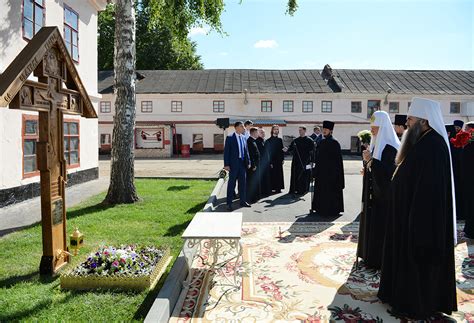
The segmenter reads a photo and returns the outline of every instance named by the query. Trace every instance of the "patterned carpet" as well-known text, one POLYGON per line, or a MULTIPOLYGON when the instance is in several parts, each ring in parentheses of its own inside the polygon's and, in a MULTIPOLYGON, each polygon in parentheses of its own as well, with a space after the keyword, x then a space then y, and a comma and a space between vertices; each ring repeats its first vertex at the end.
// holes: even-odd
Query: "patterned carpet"
MULTIPOLYGON (((336 223, 307 223, 301 224, 279 223, 246 223, 243 228, 243 255, 236 265, 233 261, 214 273, 208 271, 200 260, 195 262, 190 287, 183 290, 176 306, 170 322, 326 322, 330 321, 353 322, 385 322, 410 321, 397 318, 389 312, 389 307, 379 302, 376 296, 379 284, 379 272, 368 270, 359 262, 359 269, 354 265, 357 240, 358 224, 336 223), (238 271, 238 289, 233 286, 231 278, 236 267, 238 271)), ((469 244, 460 232, 458 245, 456 249, 456 276, 458 287, 458 311, 450 317, 437 317, 430 320, 434 322, 456 321, 461 322, 474 322, 474 245, 471 240, 469 244)))

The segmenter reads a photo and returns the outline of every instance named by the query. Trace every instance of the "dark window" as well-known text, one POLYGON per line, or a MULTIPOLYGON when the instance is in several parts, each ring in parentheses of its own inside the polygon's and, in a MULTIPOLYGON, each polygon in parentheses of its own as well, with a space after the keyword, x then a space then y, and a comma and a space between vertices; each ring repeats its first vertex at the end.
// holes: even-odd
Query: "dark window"
POLYGON ((358 101, 352 101, 351 104, 351 112, 354 113, 361 113, 362 111, 362 102, 358 101))
POLYGON ((453 114, 459 114, 460 112, 460 102, 451 102, 450 105, 450 113, 453 114))
POLYGON ((408 108, 410 108, 411 104, 411 102, 408 102, 408 108))
POLYGON ((109 101, 101 101, 100 104, 100 112, 103 113, 110 113, 111 111, 111 102, 109 101))
POLYGON ((309 113, 313 112, 313 101, 302 101, 302 112, 309 113))
POLYGON ((326 113, 331 113, 332 111, 332 101, 322 101, 321 104, 321 112, 326 113))
POLYGON ((152 101, 142 101, 141 104, 141 112, 144 113, 149 113, 153 112, 153 106, 152 101))
POLYGON ((23 37, 28 40, 32 38, 44 25, 45 19, 45 7, 44 0, 23 0, 23 14, 22 21, 23 37))
POLYGON ((79 122, 75 121, 66 121, 63 123, 64 131, 64 157, 68 166, 79 166, 79 122))
POLYGON ((380 110, 380 100, 368 100, 367 111, 367 118, 371 118, 373 113, 380 110))
POLYGON ((36 143, 39 137, 38 128, 38 124, 37 117, 33 116, 24 116, 23 125, 24 132, 23 135, 23 175, 32 176, 37 175, 36 143))
POLYGON ((109 145, 111 141, 111 139, 110 141, 111 135, 109 134, 101 134, 101 145, 109 145))
POLYGON ((182 112, 182 101, 171 101, 171 112, 182 112))
POLYGON ((223 113, 225 110, 225 105, 224 101, 213 101, 213 112, 218 113, 223 113))
POLYGON ((269 100, 265 101, 261 101, 261 112, 272 112, 272 101, 268 101, 269 100))
POLYGON ((78 31, 79 17, 77 13, 70 8, 64 5, 64 37, 67 49, 73 60, 77 62, 79 61, 78 40, 79 39, 78 35, 78 31))
POLYGON ((399 102, 390 102, 389 105, 389 112, 392 113, 399 113, 399 102))
POLYGON ((283 103, 283 112, 293 112, 294 110, 294 101, 290 100, 284 100, 283 103))

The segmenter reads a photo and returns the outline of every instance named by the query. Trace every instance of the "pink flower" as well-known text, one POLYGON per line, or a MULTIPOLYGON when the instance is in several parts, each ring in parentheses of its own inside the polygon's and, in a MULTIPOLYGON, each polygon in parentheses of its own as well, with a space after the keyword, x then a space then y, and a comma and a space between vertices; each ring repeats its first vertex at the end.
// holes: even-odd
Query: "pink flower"
POLYGON ((282 300, 283 298, 282 294, 279 292, 275 293, 274 294, 274 298, 277 300, 282 300))
POLYGON ((123 264, 127 263, 125 262, 127 261, 123 258, 120 258, 120 262, 123 264))
POLYGON ((116 259, 112 264, 112 266, 117 267, 119 266, 119 263, 116 259))

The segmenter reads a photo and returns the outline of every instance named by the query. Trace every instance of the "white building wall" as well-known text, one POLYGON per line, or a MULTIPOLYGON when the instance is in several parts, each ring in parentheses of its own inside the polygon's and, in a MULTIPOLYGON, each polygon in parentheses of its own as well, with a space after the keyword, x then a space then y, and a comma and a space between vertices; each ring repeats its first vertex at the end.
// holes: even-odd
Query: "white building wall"
MULTIPOLYGON (((311 134, 314 125, 321 125, 324 120, 336 121, 334 135, 340 142, 343 149, 350 150, 351 136, 356 136, 360 130, 368 129, 370 125, 367 115, 368 100, 380 100, 382 110, 389 112, 389 104, 384 104, 386 94, 356 94, 344 93, 310 94, 299 93, 295 94, 283 94, 273 93, 269 94, 247 94, 247 104, 244 104, 245 94, 137 94, 137 121, 157 121, 171 124, 175 123, 177 133, 182 135, 183 144, 192 144, 193 134, 203 134, 205 148, 213 148, 213 134, 224 133, 214 123, 217 118, 239 119, 243 121, 250 119, 260 119, 285 120, 287 125, 280 128, 280 136, 289 135, 298 136, 298 125, 303 124, 307 126, 307 134, 311 134), (213 113, 213 104, 214 100, 223 100, 225 104, 225 113, 213 113), (141 113, 141 101, 153 101, 153 113, 141 113), (272 112, 261 112, 261 100, 272 100, 272 112), (283 100, 294 100, 294 112, 283 112, 283 100), (321 101, 332 101, 332 113, 321 113, 321 101), (351 101, 360 101, 362 105, 362 113, 351 113, 351 101), (313 113, 302 112, 302 101, 313 101, 313 113), (171 101, 182 101, 182 112, 171 112, 171 101)), ((450 102, 474 102, 474 96, 423 96, 423 97, 440 101, 444 119, 446 123, 451 123, 454 119, 469 120, 459 114, 450 114, 450 102)), ((399 114, 406 114, 408 110, 408 104, 414 96, 390 94, 387 98, 387 102, 399 102, 399 114)), ((104 95, 103 100, 112 101, 112 113, 105 114, 99 113, 99 122, 109 122, 109 124, 99 124, 100 132, 112 130, 111 124, 112 123, 114 95, 104 95)), ((233 130, 231 126, 226 133, 231 133, 233 130)), ((266 127, 267 137, 271 128, 266 127)), ((393 121, 395 113, 390 113, 393 121)))
MULTIPOLYGON (((102 10, 106 4, 106 0, 45 0, 45 26, 57 26, 61 34, 63 34, 64 22, 64 3, 79 14, 79 63, 74 64, 96 110, 101 96, 97 90, 97 10, 102 10)), ((36 114, 29 112, 0 108, 0 189, 14 187, 39 181, 39 175, 24 179, 22 173, 22 114, 36 114)), ((0 74, 7 67, 27 44, 22 35, 22 0, 0 1, 0 74)), ((72 119, 80 119, 80 167, 69 169, 67 173, 71 173, 98 167, 98 120, 66 115, 65 118, 72 119)), ((36 78, 30 75, 30 79, 36 78)))

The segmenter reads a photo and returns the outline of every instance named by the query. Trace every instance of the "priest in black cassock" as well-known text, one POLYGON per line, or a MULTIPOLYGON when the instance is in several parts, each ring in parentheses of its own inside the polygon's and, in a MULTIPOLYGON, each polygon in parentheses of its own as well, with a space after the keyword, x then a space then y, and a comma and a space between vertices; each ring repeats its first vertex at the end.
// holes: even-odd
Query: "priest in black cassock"
POLYGON ((249 155, 249 160, 250 166, 247 172, 247 199, 249 203, 253 203, 257 202, 260 198, 261 192, 260 181, 261 175, 261 157, 257 145, 256 140, 258 137, 258 128, 252 127, 249 131, 249 137, 247 140, 247 144, 249 155))
POLYGON ((363 151, 363 158, 364 168, 362 202, 363 209, 360 216, 359 227, 359 234, 357 252, 357 257, 363 258, 365 267, 375 269, 380 269, 382 261, 383 243, 385 235, 386 223, 389 200, 389 192, 391 180, 396 167, 395 162, 395 158, 399 148, 400 142, 392 126, 389 114, 384 111, 376 111, 371 118, 371 127, 372 137, 369 149, 363 151))
POLYGON ((271 190, 270 167, 270 159, 267 147, 265 145, 265 132, 263 128, 258 128, 258 137, 256 140, 257 147, 259 151, 260 157, 260 179, 261 197, 263 197, 271 195, 271 190))
POLYGON ((284 148, 284 152, 291 152, 293 156, 292 161, 289 194, 298 195, 305 195, 309 190, 311 171, 311 156, 313 152, 314 143, 312 139, 306 136, 306 126, 299 126, 299 137, 293 140, 288 148, 284 148))
POLYGON ((404 133, 407 128, 406 123, 407 119, 407 115, 397 114, 395 116, 394 125, 394 129, 400 141, 404 133))
POLYGON ((393 176, 390 197, 390 206, 378 296, 382 301, 391 305, 393 313, 398 316, 412 319, 423 320, 438 312, 449 314, 457 310, 454 248, 456 244, 456 215, 453 209, 454 199, 452 172, 450 161, 450 151, 439 102, 414 97, 409 110, 407 123, 408 128, 396 159, 397 167, 393 176))
MULTIPOLYGON (((474 141, 472 141, 464 147, 462 156, 463 174, 463 184, 462 186, 463 192, 472 192, 474 189, 474 141)), ((465 215, 465 224, 464 233, 467 238, 474 239, 474 198, 464 198, 464 206, 463 210, 465 215)), ((474 122, 467 122, 464 130, 470 133, 474 133, 474 122)))
POLYGON ((314 176, 315 180, 315 184, 311 210, 322 216, 335 216, 344 211, 343 192, 345 185, 343 163, 340 144, 332 135, 334 123, 330 121, 323 121, 323 134, 324 138, 320 143, 318 147, 318 152, 316 155, 314 176))
POLYGON ((271 130, 271 134, 270 138, 266 140, 265 145, 267 149, 269 155, 270 163, 270 170, 271 188, 272 192, 276 193, 280 193, 283 188, 284 190, 284 178, 283 171, 284 155, 283 148, 284 148, 282 139, 278 137, 279 133, 279 125, 273 125, 271 130))

